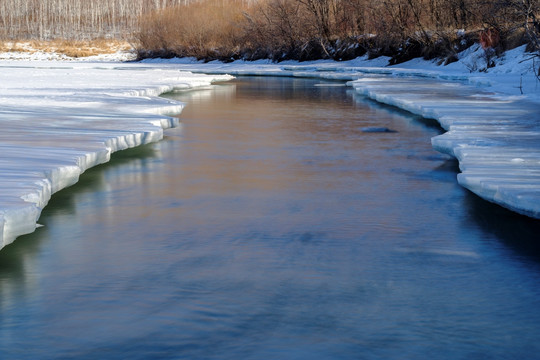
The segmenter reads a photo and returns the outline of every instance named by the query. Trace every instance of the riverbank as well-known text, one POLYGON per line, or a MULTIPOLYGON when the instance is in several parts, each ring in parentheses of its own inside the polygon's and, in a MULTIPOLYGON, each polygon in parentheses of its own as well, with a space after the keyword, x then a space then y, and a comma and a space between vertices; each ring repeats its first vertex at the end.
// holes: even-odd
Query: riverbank
POLYGON ((62 40, 58 39, 47 41, 34 40, 8 41, 0 41, 0 60, 22 60, 41 61, 45 60, 78 61, 130 61, 135 60, 136 56, 132 47, 129 42, 111 39, 99 39, 83 41, 71 40, 62 40))
POLYGON ((113 152, 160 140, 163 136, 163 129, 179 125, 177 119, 165 115, 179 114, 185 104, 157 97, 161 94, 178 89, 205 87, 218 80, 230 80, 230 76, 195 75, 191 73, 131 65, 79 62, 75 63, 57 62, 0 61, 0 124, 2 129, 0 139, 0 248, 10 244, 16 237, 35 231, 42 210, 47 204, 52 194, 77 182, 80 175, 89 168, 108 161, 113 152))
POLYGON ((512 213, 478 198, 455 183, 456 162, 432 149, 429 138, 442 133, 435 123, 373 102, 338 82, 299 78, 242 77, 198 91, 176 92, 165 96, 187 104, 180 117, 181 128, 167 130, 163 141, 118 153, 106 165, 88 170, 77 184, 54 195, 38 221, 45 226, 0 251, 0 351, 3 360, 64 359, 254 359, 435 359, 478 358, 530 358, 539 353, 540 307, 540 222, 512 213), (364 133, 363 128, 384 125, 395 133, 364 133))
POLYGON ((33 231, 40 213, 52 193, 77 181, 79 175, 87 168, 108 160, 111 152, 162 138, 162 127, 173 126, 170 119, 147 114, 180 112, 181 106, 155 97, 177 87, 189 88, 209 85, 212 81, 230 79, 230 75, 253 75, 307 77, 344 81, 366 96, 423 116, 437 119, 448 132, 432 140, 435 148, 459 158, 462 173, 457 176, 460 183, 483 198, 523 214, 536 218, 540 218, 540 85, 536 77, 534 58, 521 47, 508 52, 495 60, 495 67, 487 67, 483 50, 477 45, 460 55, 459 61, 446 66, 418 59, 395 66, 388 66, 388 57, 369 60, 365 57, 345 62, 324 61, 271 63, 267 61, 223 63, 219 62, 203 63, 190 59, 154 59, 136 63, 119 63, 130 56, 129 51, 65 62, 51 59, 47 53, 0 53, 2 70, 0 121, 5 129, 0 140, 3 155, 0 181, 2 238, 0 244, 7 245, 20 235, 33 231), (215 74, 219 76, 195 75, 179 71, 215 74))
POLYGON ((533 218, 540 218, 540 83, 536 75, 537 67, 534 56, 525 52, 525 47, 516 48, 493 60, 495 66, 490 67, 483 48, 477 45, 460 54, 458 61, 445 67, 435 62, 417 59, 395 66, 387 66, 389 58, 370 60, 366 57, 344 62, 318 61, 302 63, 294 62, 275 64, 263 61, 252 63, 238 61, 228 64, 213 62, 205 64, 188 59, 148 60, 141 62, 147 64, 158 64, 191 71, 219 74, 307 77, 350 81, 349 85, 362 94, 377 101, 400 108, 421 116, 438 120, 447 133, 432 139, 433 146, 439 151, 450 154, 459 160, 461 173, 456 177, 460 184, 484 199, 533 218))

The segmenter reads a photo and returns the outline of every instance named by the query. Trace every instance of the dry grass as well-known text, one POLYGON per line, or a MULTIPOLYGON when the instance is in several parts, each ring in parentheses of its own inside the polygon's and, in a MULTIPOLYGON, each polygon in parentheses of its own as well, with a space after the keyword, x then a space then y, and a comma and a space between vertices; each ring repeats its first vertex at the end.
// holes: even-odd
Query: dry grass
POLYGON ((243 35, 241 25, 244 20, 245 2, 240 0, 231 0, 227 2, 220 0, 208 0, 204 2, 199 2, 186 6, 175 6, 162 11, 154 11, 142 17, 141 21, 140 30, 137 35, 138 50, 162 56, 172 55, 179 56, 191 56, 199 58, 216 57, 232 57, 238 49, 239 37, 243 35))
POLYGON ((119 40, 106 39, 84 40, 68 40, 57 39, 49 41, 33 40, 28 41, 24 40, 20 41, 6 41, 0 42, 0 52, 18 52, 33 53, 37 52, 56 53, 75 58, 92 56, 104 54, 111 54, 120 51, 127 51, 132 49, 132 46, 127 42, 119 40))

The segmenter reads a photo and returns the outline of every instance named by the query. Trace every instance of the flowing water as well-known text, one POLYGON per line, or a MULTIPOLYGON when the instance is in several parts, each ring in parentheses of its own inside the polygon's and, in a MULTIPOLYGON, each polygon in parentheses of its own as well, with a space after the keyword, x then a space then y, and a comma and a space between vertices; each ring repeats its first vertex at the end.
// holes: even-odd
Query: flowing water
POLYGON ((436 124, 364 99, 341 84, 308 79, 244 78, 209 89, 168 95, 189 103, 181 115, 182 127, 170 130, 162 142, 119 153, 109 163, 86 172, 78 184, 55 195, 39 221, 45 226, 0 251, 0 359, 416 359, 535 358, 540 352, 540 278, 539 223, 482 201, 456 184, 457 162, 432 150, 429 139, 441 132, 436 124), (395 132, 369 132, 369 127, 385 127, 395 132))

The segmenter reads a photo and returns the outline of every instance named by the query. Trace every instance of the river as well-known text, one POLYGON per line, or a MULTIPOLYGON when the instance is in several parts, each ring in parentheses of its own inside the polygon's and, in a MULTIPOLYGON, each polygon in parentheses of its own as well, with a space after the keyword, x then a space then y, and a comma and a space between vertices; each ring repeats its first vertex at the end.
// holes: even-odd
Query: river
POLYGON ((534 358, 539 353, 540 313, 540 223, 482 201, 456 184, 457 162, 431 149, 430 138, 442 132, 437 124, 363 98, 338 82, 303 79, 245 77, 207 89, 166 95, 186 102, 179 128, 167 130, 164 141, 115 154, 111 162, 85 172, 78 184, 56 194, 41 216, 42 227, 0 251, 0 353, 2 359, 414 359, 534 358), (387 128, 393 132, 371 132, 372 127, 387 128))

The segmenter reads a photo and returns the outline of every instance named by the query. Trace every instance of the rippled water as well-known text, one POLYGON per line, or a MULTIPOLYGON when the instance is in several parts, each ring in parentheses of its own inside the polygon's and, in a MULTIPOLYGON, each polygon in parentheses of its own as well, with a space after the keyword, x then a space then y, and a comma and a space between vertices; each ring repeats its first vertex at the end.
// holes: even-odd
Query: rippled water
POLYGON ((169 95, 189 103, 181 116, 183 127, 169 131, 163 142, 117 154, 112 162, 87 172, 78 184, 55 195, 39 221, 45 226, 0 251, 0 359, 272 359, 533 358, 539 354, 540 308, 539 223, 481 201, 456 184, 457 163, 431 149, 430 138, 441 131, 435 124, 361 98, 339 84, 302 79, 243 78, 205 90, 169 95), (386 127, 397 132, 363 132, 365 127, 386 127))

